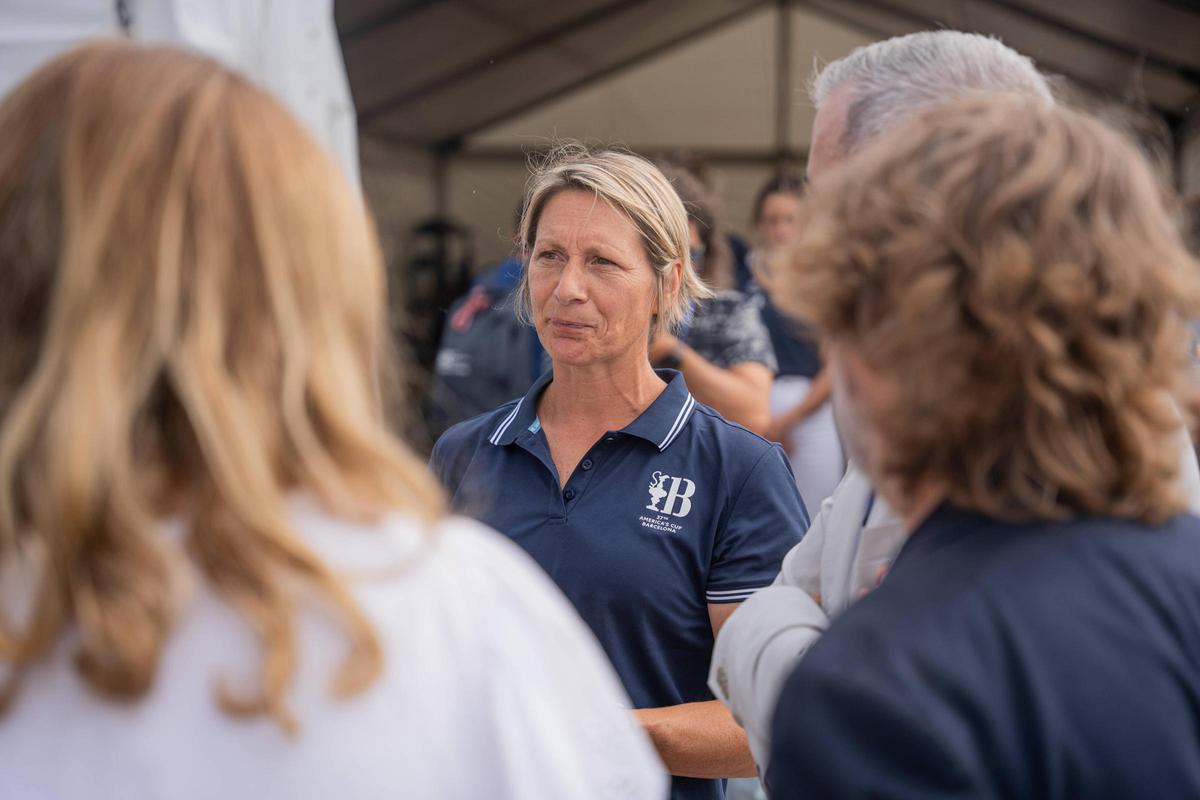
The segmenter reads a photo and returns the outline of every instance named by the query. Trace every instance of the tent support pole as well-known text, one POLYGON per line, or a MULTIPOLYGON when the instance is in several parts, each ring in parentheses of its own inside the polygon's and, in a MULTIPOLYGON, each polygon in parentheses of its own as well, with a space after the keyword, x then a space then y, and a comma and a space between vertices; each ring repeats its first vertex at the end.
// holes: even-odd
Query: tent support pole
POLYGON ((777 18, 776 67, 776 150, 777 168, 781 171, 787 167, 788 155, 790 148, 790 130, 793 83, 791 5, 789 0, 779 0, 777 18))

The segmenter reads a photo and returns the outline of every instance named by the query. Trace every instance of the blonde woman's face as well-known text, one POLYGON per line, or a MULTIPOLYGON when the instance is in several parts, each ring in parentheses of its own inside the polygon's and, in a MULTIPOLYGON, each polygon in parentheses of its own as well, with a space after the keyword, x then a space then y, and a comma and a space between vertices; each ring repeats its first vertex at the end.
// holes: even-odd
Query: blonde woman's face
POLYGON ((648 335, 652 314, 656 313, 654 273, 634 223, 602 200, 587 191, 565 191, 554 196, 545 206, 538 221, 537 236, 530 256, 528 277, 535 325, 540 339, 555 365, 585 366, 628 359, 646 359, 648 335))

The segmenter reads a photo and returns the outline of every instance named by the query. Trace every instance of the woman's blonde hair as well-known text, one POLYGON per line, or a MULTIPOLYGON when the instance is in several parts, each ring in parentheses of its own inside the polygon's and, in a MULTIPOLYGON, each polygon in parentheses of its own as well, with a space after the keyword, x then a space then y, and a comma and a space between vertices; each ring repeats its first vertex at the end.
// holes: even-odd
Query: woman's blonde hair
POLYGON ((1134 149, 1096 121, 1037 99, 997 96, 965 99, 918 116, 809 191, 799 240, 788 254, 780 305, 814 324, 823 336, 852 345, 876 369, 897 381, 897 400, 878 423, 885 453, 880 469, 906 492, 929 477, 945 487, 952 502, 1001 518, 1045 520, 1089 513, 1157 521, 1184 509, 1176 484, 1180 397, 1188 369, 1189 321, 1200 309, 1199 267, 1185 250, 1152 176, 1134 149))
MULTIPOLYGON (((684 320, 693 303, 711 296, 712 292, 698 276, 690 259, 688 217, 682 201, 670 182, 653 163, 634 154, 615 150, 590 150, 581 144, 565 143, 560 145, 540 164, 535 166, 527 186, 523 212, 518 230, 518 243, 526 268, 536 239, 539 219, 547 204, 556 195, 569 189, 590 192, 627 217, 639 231, 654 274, 659 314, 651 321, 650 338, 659 330, 676 331, 684 320), (672 298, 666 294, 672 266, 678 260, 682 265, 682 277, 679 289, 672 298)), ((516 296, 518 313, 527 324, 533 319, 527 269, 525 269, 516 296)))
POLYGON ((218 700, 230 714, 270 714, 289 730, 295 725, 284 698, 296 669, 295 616, 303 592, 314 593, 332 609, 349 636, 349 653, 332 686, 342 696, 364 689, 381 670, 382 652, 372 627, 343 584, 289 527, 283 496, 296 488, 311 491, 335 514, 364 520, 396 508, 430 521, 443 514, 440 490, 421 462, 390 432, 383 415, 383 378, 391 365, 385 330, 385 279, 379 251, 365 208, 333 163, 279 104, 211 60, 176 51, 100 42, 63 55, 25 81, 0 106, 0 267, 7 283, 0 299, 0 566, 31 555, 35 570, 33 607, 21 623, 9 607, 0 612, 0 659, 14 665, 14 677, 47 655, 69 626, 78 633, 77 667, 88 685, 109 698, 136 698, 148 691, 174 622, 175 569, 162 539, 162 517, 178 514, 187 522, 186 552, 210 585, 256 632, 263 646, 261 697, 235 697, 222 686, 218 700))

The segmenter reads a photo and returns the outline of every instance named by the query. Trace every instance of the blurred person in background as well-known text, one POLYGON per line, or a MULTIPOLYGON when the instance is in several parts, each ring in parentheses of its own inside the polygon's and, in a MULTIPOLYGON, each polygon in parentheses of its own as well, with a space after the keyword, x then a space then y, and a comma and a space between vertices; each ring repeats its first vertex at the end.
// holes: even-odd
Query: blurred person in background
POLYGON ((794 240, 798 233, 798 214, 804 186, 800 177, 781 175, 770 180, 760 189, 753 206, 754 223, 759 237, 759 248, 750 255, 754 280, 752 289, 771 337, 779 366, 771 394, 771 423, 764 434, 769 440, 781 442, 787 452, 807 507, 815 509, 830 495, 844 473, 845 465, 841 444, 829 400, 829 381, 823 370, 818 342, 804 326, 781 312, 771 299, 774 281, 774 257, 794 240))
MULTIPOLYGON (((821 505, 804 540, 789 553, 773 585, 755 594, 727 621, 715 646, 709 684, 744 726, 760 769, 766 767, 770 744, 770 726, 780 687, 800 659, 837 617, 875 585, 900 548, 905 532, 902 521, 875 489, 869 477, 852 461, 833 494, 821 505)), ((1050 88, 1031 60, 989 37, 953 31, 935 31, 908 35, 870 44, 824 67, 809 85, 816 112, 807 174, 813 185, 829 178, 875 138, 919 111, 971 94, 1005 92, 1052 102, 1050 88)), ((1192 511, 1200 510, 1200 470, 1181 421, 1176 434, 1180 488, 1192 511)), ((792 273, 787 259, 795 256, 795 248, 777 265, 784 279, 792 273)), ((847 441, 854 435, 849 420, 837 420, 847 441)), ((799 203, 792 218, 799 230, 799 203)))
POLYGON ((776 576, 781 558, 803 535, 808 518, 782 450, 695 400, 682 373, 651 368, 647 346, 659 331, 675 331, 692 305, 709 295, 691 263, 687 214, 677 192, 653 164, 632 154, 564 146, 531 176, 519 238, 525 269, 516 299, 550 356, 553 367, 523 397, 448 430, 434 448, 431 463, 452 497, 452 505, 508 535, 534 557, 567 595, 601 641, 638 709, 636 713, 673 776, 672 798, 722 798, 722 778, 755 774, 744 733, 705 684, 714 637, 734 608, 776 576))
POLYGON ((969 98, 923 114, 869 146, 867 151, 812 188, 780 304, 813 324, 828 345, 835 399, 854 459, 903 523, 907 539, 881 585, 839 617, 797 667, 779 695, 767 776, 772 797, 1200 797, 1200 520, 1189 514, 1179 483, 1179 405, 1188 384, 1187 322, 1200 312, 1200 265, 1185 249, 1155 180, 1133 147, 1099 122, 1041 99, 1009 95, 969 98))
POLYGON ((102 42, 59 57, 26 80, 0 106, 0 342, 0 676, 5 704, 0 721, 0 766, 5 796, 57 798, 366 797, 661 798, 667 781, 647 739, 621 708, 629 703, 598 645, 544 575, 517 547, 475 522, 449 516, 441 488, 383 419, 389 367, 382 258, 360 198, 331 159, 275 101, 210 60, 176 51, 102 42))
MULTIPOLYGON (((470 290, 451 305, 447 312, 434 366, 433 387, 427 415, 428 426, 435 439, 453 425, 486 412, 524 393, 548 368, 548 359, 534 331, 518 317, 512 295, 520 282, 523 268, 519 256, 514 253, 501 262, 486 269, 476 278, 470 290)), ((513 222, 510 240, 514 243, 522 209, 518 203, 513 222)))
POLYGON ((691 173, 665 163, 661 168, 682 200, 687 212, 690 252, 697 274, 715 293, 693 304, 675 334, 661 329, 650 343, 650 361, 654 367, 680 370, 698 401, 712 407, 729 421, 736 422, 761 435, 766 432, 770 422, 770 398, 776 363, 770 336, 752 299, 733 288, 735 264, 717 212, 718 205, 702 182, 691 173))
MULTIPOLYGON (((699 181, 702 193, 713 217, 720 221, 727 217, 723 197, 722 182, 718 173, 705 158, 687 149, 676 149, 666 154, 659 162, 661 168, 669 175, 671 170, 683 170, 699 181)), ((749 264, 750 246, 741 236, 728 229, 722 223, 719 240, 714 241, 711 249, 724 251, 730 260, 731 283, 717 282, 717 288, 733 288, 745 293, 751 279, 749 264)))

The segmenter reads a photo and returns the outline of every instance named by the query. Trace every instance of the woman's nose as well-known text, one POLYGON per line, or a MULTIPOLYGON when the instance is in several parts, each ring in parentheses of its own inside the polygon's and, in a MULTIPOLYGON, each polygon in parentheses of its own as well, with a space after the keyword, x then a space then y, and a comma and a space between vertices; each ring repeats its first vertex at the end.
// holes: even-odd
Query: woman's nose
POLYGON ((583 301, 587 298, 585 277, 583 265, 572 258, 565 266, 560 274, 555 290, 555 298, 559 303, 564 304, 583 301))

